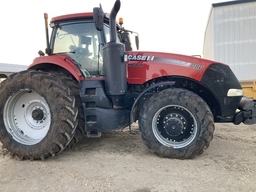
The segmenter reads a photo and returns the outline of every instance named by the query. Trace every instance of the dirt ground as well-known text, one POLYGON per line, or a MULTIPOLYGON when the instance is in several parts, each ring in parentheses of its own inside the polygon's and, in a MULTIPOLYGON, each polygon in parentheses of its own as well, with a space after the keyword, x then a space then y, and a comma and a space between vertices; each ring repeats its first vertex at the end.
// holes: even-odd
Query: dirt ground
POLYGON ((56 157, 48 159, 44 161, 20 161, 9 156, 4 149, 0 149, 0 191, 73 191, 77 192, 82 191, 112 191, 123 192, 127 191, 132 192, 173 192, 194 191, 198 192, 213 191, 237 191, 256 192, 256 125, 252 126, 225 124, 216 124, 216 128, 213 141, 208 149, 200 156, 192 160, 180 160, 161 158, 151 153, 143 143, 140 137, 137 125, 132 126, 132 132, 125 130, 113 132, 105 134, 99 139, 85 139, 78 144, 71 150, 65 151, 56 157))

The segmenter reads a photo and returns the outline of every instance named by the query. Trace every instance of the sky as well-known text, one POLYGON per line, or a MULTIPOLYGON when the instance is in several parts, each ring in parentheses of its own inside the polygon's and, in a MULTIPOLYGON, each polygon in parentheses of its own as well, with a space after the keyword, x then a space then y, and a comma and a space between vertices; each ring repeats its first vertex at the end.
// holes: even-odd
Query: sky
MULTIPOLYGON (((123 17, 125 28, 139 33, 140 47, 140 51, 147 51, 168 52, 189 55, 202 55, 203 49, 204 34, 212 5, 213 3, 224 2, 221 0, 183 0, 179 1, 161 0, 153 1, 125 0, 121 0, 121 8, 116 18, 123 17)), ((46 0, 42 1, 36 0, 9 0, 1 3, 0 12, 1 29, 0 30, 0 63, 30 65, 34 58, 38 56, 38 50, 44 51, 46 46, 44 22, 44 13, 48 13, 49 17, 49 21, 53 17, 65 14, 85 12, 92 12, 93 7, 98 7, 100 2, 104 11, 110 13, 115 0, 46 0)))

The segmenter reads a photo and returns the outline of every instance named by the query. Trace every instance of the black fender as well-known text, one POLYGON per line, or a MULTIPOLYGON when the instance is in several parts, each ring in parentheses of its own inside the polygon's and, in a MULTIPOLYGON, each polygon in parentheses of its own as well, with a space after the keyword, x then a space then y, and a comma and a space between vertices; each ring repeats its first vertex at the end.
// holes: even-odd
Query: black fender
POLYGON ((158 87, 159 87, 159 88, 158 92, 171 87, 175 84, 175 81, 164 81, 166 82, 161 82, 153 85, 146 89, 142 92, 140 94, 136 99, 133 104, 130 112, 130 123, 131 125, 134 121, 136 114, 137 110, 137 106, 138 106, 140 100, 144 98, 142 97, 148 92, 158 87))

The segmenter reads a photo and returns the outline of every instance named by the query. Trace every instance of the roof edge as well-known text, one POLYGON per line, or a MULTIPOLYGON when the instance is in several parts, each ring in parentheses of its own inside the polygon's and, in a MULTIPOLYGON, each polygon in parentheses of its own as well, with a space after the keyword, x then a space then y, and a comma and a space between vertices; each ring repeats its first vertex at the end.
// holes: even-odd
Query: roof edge
POLYGON ((212 4, 212 7, 217 7, 229 5, 238 4, 252 2, 256 2, 256 0, 238 0, 234 1, 230 1, 226 2, 216 3, 212 4))

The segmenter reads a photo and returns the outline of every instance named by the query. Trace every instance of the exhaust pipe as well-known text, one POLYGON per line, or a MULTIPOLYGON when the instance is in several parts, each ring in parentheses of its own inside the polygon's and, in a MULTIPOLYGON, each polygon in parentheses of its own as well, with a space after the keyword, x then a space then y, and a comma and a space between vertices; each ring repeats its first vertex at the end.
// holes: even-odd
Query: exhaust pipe
POLYGON ((110 13, 110 22, 109 20, 110 24, 109 22, 110 26, 110 42, 116 42, 116 16, 120 9, 121 5, 121 4, 120 0, 116 0, 116 1, 110 13))
POLYGON ((125 100, 125 95, 127 91, 126 72, 126 67, 124 59, 125 52, 125 48, 124 44, 118 43, 116 41, 117 32, 116 27, 116 16, 119 10, 121 5, 120 0, 116 0, 116 1, 111 11, 110 16, 110 42, 106 43, 103 48, 103 58, 104 66, 105 82, 106 94, 111 98, 113 106, 113 108, 118 109, 124 108, 126 107, 125 100))

